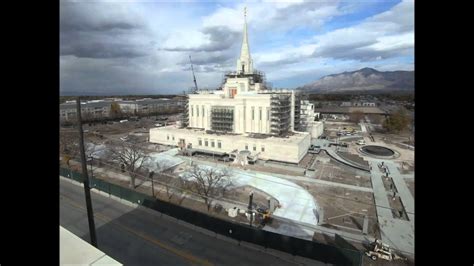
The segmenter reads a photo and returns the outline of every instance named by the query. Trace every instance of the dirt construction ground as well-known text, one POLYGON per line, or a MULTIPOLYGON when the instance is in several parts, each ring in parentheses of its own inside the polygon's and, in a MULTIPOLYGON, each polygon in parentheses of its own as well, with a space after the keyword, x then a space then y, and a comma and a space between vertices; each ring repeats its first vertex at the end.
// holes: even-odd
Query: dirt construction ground
POLYGON ((372 187, 371 182, 370 174, 367 172, 356 170, 353 168, 344 165, 332 159, 324 152, 320 152, 316 157, 313 166, 316 169, 314 173, 315 178, 318 179, 334 182, 351 185, 370 188, 372 187))
POLYGON ((376 224, 376 212, 372 193, 337 187, 298 181, 297 184, 307 189, 308 192, 312 195, 323 212, 323 220, 328 228, 335 228, 354 233, 355 232, 362 232, 363 227, 364 217, 367 216, 369 220, 368 234, 375 237, 379 237, 376 224))

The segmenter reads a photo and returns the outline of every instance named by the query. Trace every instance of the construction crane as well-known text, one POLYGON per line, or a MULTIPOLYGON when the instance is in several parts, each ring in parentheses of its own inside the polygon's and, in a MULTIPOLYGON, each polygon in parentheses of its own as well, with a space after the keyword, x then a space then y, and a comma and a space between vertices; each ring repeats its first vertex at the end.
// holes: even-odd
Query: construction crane
POLYGON ((189 57, 191 65, 191 68, 193 76, 193 79, 195 87, 193 92, 191 93, 195 93, 199 90, 198 89, 196 78, 194 72, 193 66, 190 54, 189 57))

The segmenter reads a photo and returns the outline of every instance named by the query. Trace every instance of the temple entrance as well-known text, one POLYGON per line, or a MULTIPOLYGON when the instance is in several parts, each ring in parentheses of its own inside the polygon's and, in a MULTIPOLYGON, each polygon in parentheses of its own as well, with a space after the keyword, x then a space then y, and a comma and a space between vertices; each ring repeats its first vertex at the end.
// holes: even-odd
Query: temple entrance
POLYGON ((186 148, 185 139, 179 139, 178 146, 180 150, 182 150, 186 148))

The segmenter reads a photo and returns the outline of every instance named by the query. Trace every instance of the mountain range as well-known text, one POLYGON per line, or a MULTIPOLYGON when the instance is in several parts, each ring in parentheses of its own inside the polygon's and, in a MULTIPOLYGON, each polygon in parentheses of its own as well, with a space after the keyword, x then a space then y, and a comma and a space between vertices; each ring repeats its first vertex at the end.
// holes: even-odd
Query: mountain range
POLYGON ((329 75, 325 76, 320 79, 298 88, 308 92, 315 93, 347 93, 359 91, 370 92, 388 92, 399 91, 414 92, 414 71, 378 71, 372 68, 365 68, 355 71, 329 75))

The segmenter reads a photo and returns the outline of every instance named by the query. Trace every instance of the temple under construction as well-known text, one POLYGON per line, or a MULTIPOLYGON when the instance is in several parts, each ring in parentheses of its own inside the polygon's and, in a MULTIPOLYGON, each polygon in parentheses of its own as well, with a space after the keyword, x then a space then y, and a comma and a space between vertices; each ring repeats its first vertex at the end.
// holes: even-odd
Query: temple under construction
POLYGON ((188 96, 188 101, 180 124, 150 129, 150 142, 177 146, 184 150, 195 150, 217 154, 236 154, 243 152, 253 159, 272 160, 294 163, 298 163, 307 152, 310 145, 311 137, 315 138, 323 133, 323 123, 315 121, 312 104, 302 99, 300 94, 292 90, 272 90, 266 81, 264 73, 254 69, 249 47, 246 18, 244 13, 243 39, 240 56, 237 62, 236 70, 226 73, 220 88, 212 91, 202 91, 196 90, 188 96))

